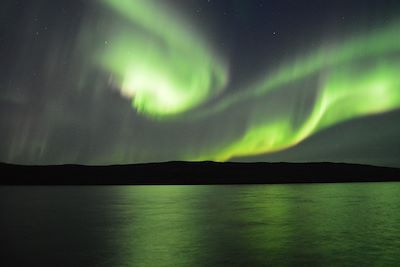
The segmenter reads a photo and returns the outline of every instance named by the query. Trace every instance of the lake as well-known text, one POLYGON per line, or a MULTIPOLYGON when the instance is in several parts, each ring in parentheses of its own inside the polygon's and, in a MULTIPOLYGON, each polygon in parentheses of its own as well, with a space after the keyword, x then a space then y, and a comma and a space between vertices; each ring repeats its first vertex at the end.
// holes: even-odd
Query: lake
POLYGON ((387 266, 400 264, 400 183, 349 183, 345 184, 240 185, 168 186, 9 186, 0 187, 0 223, 1 229, 0 242, 3 255, 0 259, 0 266, 297 266, 301 265, 338 266, 387 266))

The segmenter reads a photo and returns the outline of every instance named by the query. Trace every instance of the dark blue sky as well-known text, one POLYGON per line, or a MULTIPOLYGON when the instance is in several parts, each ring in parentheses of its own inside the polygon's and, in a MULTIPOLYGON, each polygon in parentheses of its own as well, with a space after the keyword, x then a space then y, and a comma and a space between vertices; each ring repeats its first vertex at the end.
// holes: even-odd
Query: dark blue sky
MULTIPOLYGON (((94 1, 72 0, 36 0, 28 1, 4 0, 0 12, 0 85, 0 161, 15 163, 42 164, 69 163, 98 164, 146 162, 203 158, 228 148, 245 137, 253 128, 260 125, 263 118, 267 124, 285 110, 297 110, 292 118, 294 126, 306 119, 316 99, 320 80, 329 70, 325 69, 297 83, 286 84, 278 94, 240 100, 239 104, 230 106, 226 111, 200 120, 195 118, 190 111, 172 120, 153 120, 139 113, 110 86, 109 75, 95 67, 91 59, 102 44, 98 42, 110 23, 119 23, 120 18, 94 1), (296 90, 295 96, 287 96, 296 90)), ((357 36, 362 36, 369 32, 381 30, 400 20, 400 1, 333 1, 189 0, 169 0, 162 2, 180 14, 196 28, 219 54, 229 62, 229 83, 225 92, 196 109, 205 110, 233 95, 250 90, 254 82, 275 71, 277 67, 311 55, 322 48, 338 46, 357 36)), ((393 166, 400 166, 400 114, 397 109, 386 113, 349 120, 318 132, 294 147, 273 153, 262 153, 252 156, 229 158, 236 161, 341 161, 393 166)), ((367 58, 367 65, 374 65, 374 58, 367 58)), ((391 56, 399 56, 400 49, 391 56)))

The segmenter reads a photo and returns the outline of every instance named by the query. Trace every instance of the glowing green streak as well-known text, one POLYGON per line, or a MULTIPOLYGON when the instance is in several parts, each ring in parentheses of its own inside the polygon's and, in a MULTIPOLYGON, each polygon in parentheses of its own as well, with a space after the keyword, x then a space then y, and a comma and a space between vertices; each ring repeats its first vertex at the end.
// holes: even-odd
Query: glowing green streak
MULTIPOLYGON (((283 65, 276 71, 266 75, 262 80, 237 94, 226 97, 220 102, 201 113, 188 113, 189 119, 198 116, 205 119, 218 113, 222 114, 227 108, 235 106, 239 108, 242 101, 264 96, 273 90, 285 89, 288 84, 297 82, 301 88, 303 79, 321 76, 327 76, 319 86, 312 110, 300 125, 293 123, 293 115, 289 112, 278 114, 274 120, 267 119, 263 122, 249 126, 245 133, 225 146, 217 147, 205 155, 188 155, 185 160, 212 160, 224 161, 236 156, 246 156, 279 151, 293 146, 322 129, 344 121, 362 116, 384 112, 400 108, 400 83, 398 77, 399 64, 392 58, 396 52, 400 52, 400 43, 399 24, 395 24, 380 31, 374 31, 336 46, 323 47, 310 56, 299 59, 290 64, 283 65), (369 70, 361 67, 361 59, 373 63, 369 70)), ((108 48, 99 55, 99 62, 114 76, 122 94, 132 100, 132 105, 140 112, 152 117, 160 117, 182 113, 204 102, 217 93, 227 84, 227 68, 211 51, 198 34, 194 33, 180 16, 165 8, 158 1, 101 0, 109 7, 115 10, 117 14, 126 19, 130 30, 122 29, 113 34, 108 48)))
POLYGON ((192 29, 176 14, 162 6, 162 2, 150 0, 143 1, 121 0, 102 0, 105 4, 113 9, 130 23, 129 29, 118 29, 110 39, 109 48, 98 56, 102 65, 113 74, 123 95, 132 99, 133 106, 140 112, 156 117, 174 114, 185 111, 199 104, 217 93, 227 84, 227 73, 224 66, 198 36, 194 34, 192 29))
POLYGON ((249 89, 227 98, 213 107, 208 109, 202 116, 218 112, 220 112, 232 105, 247 99, 261 95, 273 90, 276 90, 287 84, 317 73, 327 68, 334 67, 340 64, 365 58, 369 58, 393 52, 400 51, 400 24, 395 23, 381 31, 373 31, 367 36, 358 37, 348 41, 343 44, 329 47, 323 47, 309 56, 298 59, 293 63, 284 65, 276 71, 270 74, 266 74, 264 79, 253 85, 249 89))
POLYGON ((338 47, 333 47, 329 49, 322 49, 310 57, 296 62, 292 65, 283 68, 272 75, 260 84, 256 92, 263 92, 287 82, 305 77, 319 71, 323 68, 334 66, 341 63, 369 57, 377 56, 383 53, 387 53, 400 50, 400 41, 399 26, 395 25, 381 32, 377 32, 368 36, 369 37, 356 38, 347 42, 343 45, 338 47))
POLYGON ((296 128, 293 127, 292 118, 293 114, 284 114, 276 121, 257 126, 247 131, 243 138, 234 142, 231 146, 221 149, 213 159, 223 161, 235 156, 245 156, 277 151, 294 146, 316 132, 322 129, 343 121, 365 115, 374 114, 400 108, 400 87, 399 70, 400 64, 388 61, 378 64, 371 70, 364 73, 354 73, 351 68, 338 71, 330 77, 322 87, 313 109, 309 116, 301 126, 296 128))
POLYGON ((252 99, 267 93, 272 90, 284 89, 284 85, 297 81, 300 87, 302 86, 301 80, 312 75, 325 74, 328 70, 329 76, 320 86, 318 95, 312 111, 300 127, 294 127, 293 114, 281 114, 277 119, 252 126, 237 140, 233 140, 230 145, 220 148, 208 155, 192 158, 196 160, 213 159, 219 161, 225 161, 236 156, 245 156, 276 152, 294 146, 318 131, 322 129, 347 120, 367 115, 385 112, 400 108, 400 85, 399 72, 400 66, 396 61, 394 52, 400 52, 400 41, 399 26, 396 25, 362 38, 356 38, 335 49, 322 49, 314 55, 282 68, 252 88, 227 99, 206 111, 208 115, 220 112, 246 99, 252 99), (368 71, 354 71, 362 68, 352 63, 362 59, 372 60, 374 67, 368 71))

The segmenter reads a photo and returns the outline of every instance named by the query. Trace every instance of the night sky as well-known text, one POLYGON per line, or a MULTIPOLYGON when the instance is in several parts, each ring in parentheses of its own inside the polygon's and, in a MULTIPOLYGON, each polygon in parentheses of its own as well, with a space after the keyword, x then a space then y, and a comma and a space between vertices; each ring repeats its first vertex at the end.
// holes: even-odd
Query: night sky
POLYGON ((274 1, 248 0, 44 0, 2 0, 0 17, 0 162, 29 164, 120 164, 177 160, 252 161, 283 161, 296 162, 327 161, 369 164, 400 167, 400 0, 311 1, 285 0, 274 1))

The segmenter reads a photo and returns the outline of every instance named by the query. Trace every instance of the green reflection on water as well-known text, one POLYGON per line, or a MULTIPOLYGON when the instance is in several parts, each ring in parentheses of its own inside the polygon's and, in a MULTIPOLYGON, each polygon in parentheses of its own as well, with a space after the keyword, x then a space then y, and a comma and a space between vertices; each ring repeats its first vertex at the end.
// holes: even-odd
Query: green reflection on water
POLYGON ((161 186, 141 186, 137 187, 120 187, 118 193, 122 203, 116 204, 117 208, 114 212, 114 216, 120 218, 121 227, 117 233, 117 242, 120 248, 121 262, 117 265, 122 265, 127 264, 131 266, 164 266, 167 264, 177 264, 174 266, 194 266, 197 260, 195 256, 198 251, 194 242, 200 238, 197 229, 197 220, 196 205, 195 201, 199 199, 197 188, 193 187, 161 186))
POLYGON ((120 266, 216 266, 311 265, 392 265, 399 261, 398 251, 400 247, 400 230, 398 226, 400 222, 400 183, 369 183, 367 184, 340 184, 229 186, 160 186, 120 187, 116 188, 112 211, 115 242, 120 266))

